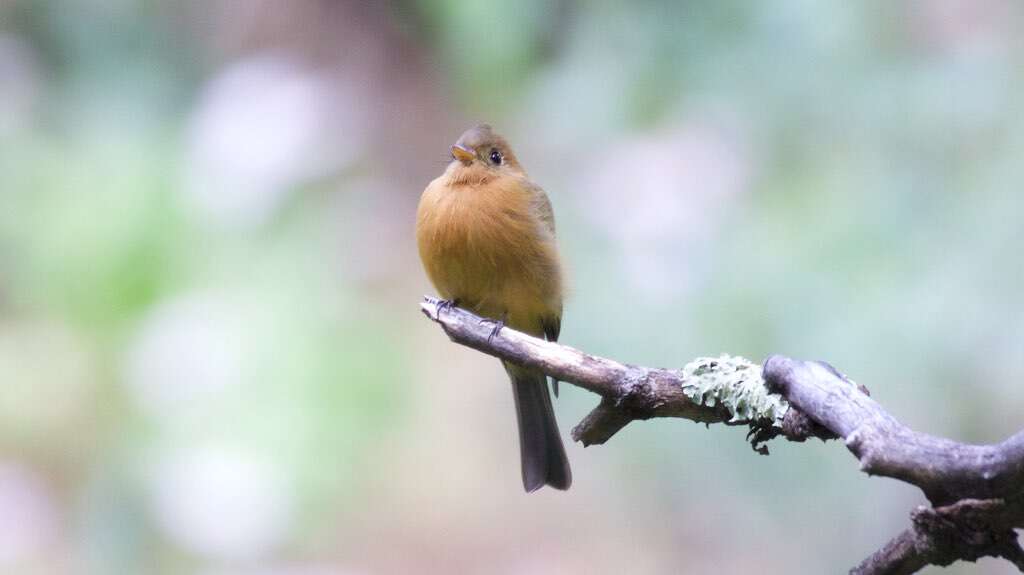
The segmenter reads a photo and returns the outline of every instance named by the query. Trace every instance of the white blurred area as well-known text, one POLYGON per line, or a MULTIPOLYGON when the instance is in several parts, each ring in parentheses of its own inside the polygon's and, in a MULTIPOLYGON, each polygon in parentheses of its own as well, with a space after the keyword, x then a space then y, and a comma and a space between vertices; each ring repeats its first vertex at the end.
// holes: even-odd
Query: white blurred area
POLYGON ((1002 0, 926 0, 908 5, 910 32, 923 44, 945 50, 964 53, 979 52, 1002 52, 1009 48, 1008 39, 1015 29, 1013 3, 1002 0))
POLYGON ((243 385, 243 350, 246 334, 241 323, 241 309, 225 295, 213 293, 194 293, 185 295, 156 307, 141 322, 124 359, 123 378, 139 406, 151 415, 160 418, 173 418, 206 405, 222 391, 243 385))
POLYGON ((0 31, 0 96, 0 138, 7 136, 29 125, 35 111, 36 103, 41 88, 37 58, 29 44, 17 36, 0 31))
POLYGON ((711 243, 723 223, 722 219, 748 189, 750 170, 742 142, 729 130, 705 120, 694 121, 627 139, 600 153, 581 170, 581 180, 572 187, 577 204, 594 226, 604 232, 634 296, 650 303, 666 304, 689 291, 707 271, 701 261, 710 251, 711 243))
POLYGON ((253 564, 273 555, 286 542, 292 527, 292 488, 280 475, 275 465, 243 451, 213 446, 199 446, 191 449, 179 449, 160 457, 152 470, 150 490, 153 514, 160 529, 181 548, 216 562, 243 562, 253 564))
POLYGON ((59 501, 43 475, 16 462, 0 460, 0 571, 11 572, 24 565, 41 564, 56 551, 56 546, 63 535, 61 526, 63 519, 59 501))
POLYGON ((364 116, 357 112, 358 104, 350 90, 332 90, 327 77, 299 59, 282 53, 255 54, 231 63, 213 75, 203 88, 190 121, 184 193, 200 217, 216 227, 228 229, 243 229, 261 224, 286 200, 286 196, 298 186, 326 176, 354 161, 363 147, 364 116), (334 137, 330 130, 337 130, 341 137, 334 137))
POLYGON ((231 567, 212 568, 200 571, 195 575, 371 575, 367 572, 353 569, 314 564, 305 564, 291 565, 287 564, 278 566, 273 565, 249 568, 231 567))
POLYGON ((199 571, 196 575, 370 575, 366 572, 358 570, 312 564, 312 565, 299 564, 299 565, 264 566, 252 568, 224 567, 199 571))

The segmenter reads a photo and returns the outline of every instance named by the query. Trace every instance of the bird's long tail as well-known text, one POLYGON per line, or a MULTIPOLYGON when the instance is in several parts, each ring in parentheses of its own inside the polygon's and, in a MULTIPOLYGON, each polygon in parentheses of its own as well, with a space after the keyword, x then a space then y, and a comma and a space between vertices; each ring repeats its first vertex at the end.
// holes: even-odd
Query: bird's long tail
POLYGON ((569 464, 559 433, 548 388, 546 375, 505 363, 506 369, 510 376, 514 393, 520 441, 523 486, 527 492, 535 491, 546 484, 561 490, 569 489, 572 479, 569 464))

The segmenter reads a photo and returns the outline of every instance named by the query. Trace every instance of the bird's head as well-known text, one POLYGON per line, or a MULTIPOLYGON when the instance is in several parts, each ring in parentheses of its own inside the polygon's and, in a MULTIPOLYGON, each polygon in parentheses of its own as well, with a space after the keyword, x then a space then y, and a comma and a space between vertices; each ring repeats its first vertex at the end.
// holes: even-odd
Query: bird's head
POLYGON ((521 174, 522 170, 507 141, 501 136, 495 133, 489 125, 482 124, 465 131, 451 148, 452 161, 448 169, 461 180, 486 180, 505 173, 521 174))

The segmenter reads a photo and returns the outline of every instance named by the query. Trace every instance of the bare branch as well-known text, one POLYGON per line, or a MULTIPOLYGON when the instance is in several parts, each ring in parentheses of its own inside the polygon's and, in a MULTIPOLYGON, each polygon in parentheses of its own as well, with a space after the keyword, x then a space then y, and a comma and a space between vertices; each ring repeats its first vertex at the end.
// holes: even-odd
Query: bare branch
POLYGON ((632 421, 660 417, 678 417, 709 424, 748 425, 748 438, 758 452, 767 453, 763 443, 777 436, 800 442, 810 437, 843 439, 865 473, 893 478, 919 487, 935 507, 920 507, 911 514, 912 525, 866 559, 851 572, 864 575, 913 573, 928 565, 948 565, 958 560, 973 561, 985 556, 1002 557, 1024 571, 1024 552, 1018 543, 1015 529, 1024 527, 1024 431, 994 445, 971 445, 916 432, 903 425, 871 398, 865 388, 854 383, 826 363, 801 361, 779 356, 769 357, 762 369, 738 357, 700 358, 679 370, 639 367, 587 354, 573 348, 535 338, 505 327, 495 336, 490 325, 472 313, 458 308, 439 309, 438 301, 429 298, 420 306, 426 315, 440 324, 452 341, 513 363, 528 366, 602 396, 600 404, 572 431, 574 439, 586 445, 602 444, 632 421))
POLYGON ((615 406, 615 402, 606 398, 571 431, 573 439, 581 443, 586 447, 591 445, 602 444, 633 420, 631 416, 625 413, 623 409, 615 406))
POLYGON ((930 564, 926 553, 921 552, 918 548, 918 536, 914 529, 910 528, 904 531, 892 539, 880 549, 868 557, 859 565, 850 571, 850 575, 877 575, 881 574, 894 575, 908 575, 916 572, 930 564))
POLYGON ((933 504, 940 505, 966 498, 984 499, 1017 493, 1024 485, 1024 431, 998 444, 981 446, 964 444, 910 430, 828 364, 798 361, 774 355, 765 362, 764 376, 769 389, 781 393, 795 406, 823 426, 843 438, 851 452, 860 460, 862 470, 869 474, 895 478, 920 487, 933 504))

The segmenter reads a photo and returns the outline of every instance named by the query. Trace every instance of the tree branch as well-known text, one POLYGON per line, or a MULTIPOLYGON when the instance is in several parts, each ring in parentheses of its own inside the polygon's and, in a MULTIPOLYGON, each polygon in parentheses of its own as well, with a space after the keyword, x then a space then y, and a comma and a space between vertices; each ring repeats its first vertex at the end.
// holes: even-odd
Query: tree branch
POLYGON ((802 362, 774 355, 765 362, 764 376, 769 389, 782 394, 795 406, 820 424, 845 439, 847 447, 861 461, 861 469, 868 474, 892 477, 920 487, 933 504, 944 504, 965 498, 991 498, 1019 490, 1024 482, 1024 432, 1020 432, 999 444, 982 446, 965 444, 913 431, 900 423, 876 402, 827 364, 819 362, 802 362))
POLYGON ((911 513, 912 525, 851 571, 861 575, 913 573, 928 565, 948 565, 958 560, 974 561, 987 556, 1006 558, 1024 572, 1024 553, 1017 541, 1016 528, 1024 527, 1024 430, 995 445, 970 445, 913 431, 898 421, 868 395, 867 389, 854 383, 826 363, 801 361, 779 356, 768 357, 762 368, 737 357, 701 358, 678 370, 634 366, 591 355, 563 345, 538 339, 505 327, 493 335, 491 324, 464 309, 439 307, 438 300, 427 298, 420 308, 429 317, 439 323, 452 341, 510 362, 530 367, 602 396, 599 405, 571 432, 584 446, 603 443, 632 421, 660 417, 679 417, 699 422, 749 426, 748 438, 757 451, 766 454, 765 442, 778 436, 791 440, 842 438, 865 473, 893 478, 920 487, 934 507, 920 507, 911 513))
POLYGON ((439 309, 438 300, 428 298, 420 305, 425 315, 440 324, 448 336, 455 342, 510 362, 534 368, 555 378, 578 386, 602 396, 602 402, 572 432, 573 438, 586 446, 603 443, 631 421, 662 417, 676 417, 707 424, 718 423, 750 426, 748 437, 755 448, 764 453, 763 442, 778 436, 794 441, 803 441, 810 437, 827 439, 836 437, 793 409, 778 394, 769 394, 763 385, 760 366, 738 357, 704 358, 690 363, 681 370, 641 367, 587 354, 573 348, 527 335, 505 327, 496 335, 492 334, 493 324, 461 308, 449 307, 439 309))
POLYGON ((911 513, 913 526, 901 533, 851 571, 855 575, 888 574, 911 574, 930 564, 946 566, 960 560, 973 561, 988 556, 1005 558, 1024 571, 1024 552, 1018 544, 1014 526, 1019 525, 1022 509, 998 499, 990 500, 965 499, 948 506, 933 508, 920 506, 911 513))

